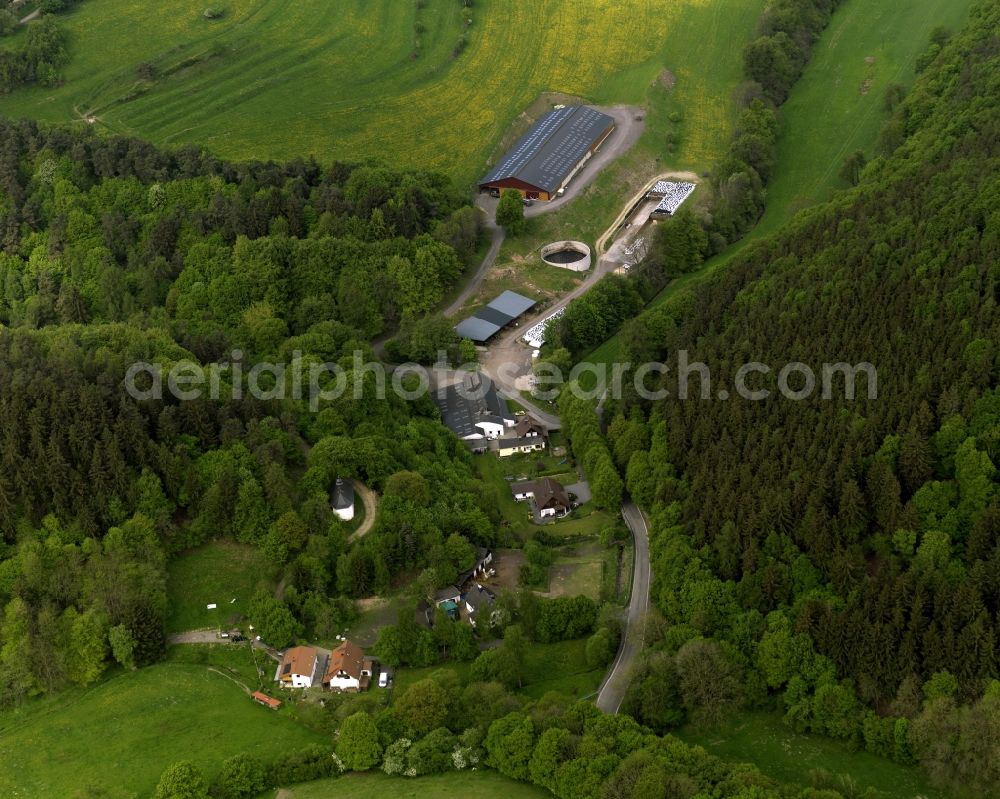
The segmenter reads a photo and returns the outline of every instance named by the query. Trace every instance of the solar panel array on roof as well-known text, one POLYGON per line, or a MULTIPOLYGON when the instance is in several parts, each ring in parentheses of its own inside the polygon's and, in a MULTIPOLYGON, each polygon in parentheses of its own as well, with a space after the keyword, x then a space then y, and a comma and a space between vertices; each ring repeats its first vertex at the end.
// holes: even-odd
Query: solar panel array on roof
POLYGON ((466 319, 457 325, 454 329, 459 336, 477 342, 485 342, 502 328, 534 306, 536 302, 513 291, 506 291, 473 316, 466 319))
POLYGON ((514 178, 552 194, 556 193, 566 178, 583 159, 594 144, 614 126, 614 120, 609 116, 587 106, 568 106, 545 114, 481 182, 487 184, 514 178))

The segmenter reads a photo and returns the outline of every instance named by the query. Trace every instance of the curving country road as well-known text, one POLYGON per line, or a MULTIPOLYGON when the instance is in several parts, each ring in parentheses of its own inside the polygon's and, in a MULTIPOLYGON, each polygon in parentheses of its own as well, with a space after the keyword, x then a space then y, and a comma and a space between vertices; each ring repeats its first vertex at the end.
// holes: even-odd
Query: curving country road
POLYGON ((596 702, 597 707, 605 712, 613 714, 618 712, 630 683, 635 662, 644 647, 645 623, 648 610, 651 579, 651 567, 649 557, 649 539, 647 522, 643 512, 628 498, 622 506, 622 516, 633 534, 635 545, 633 581, 630 601, 625 620, 625 627, 617 656, 599 690, 596 702))

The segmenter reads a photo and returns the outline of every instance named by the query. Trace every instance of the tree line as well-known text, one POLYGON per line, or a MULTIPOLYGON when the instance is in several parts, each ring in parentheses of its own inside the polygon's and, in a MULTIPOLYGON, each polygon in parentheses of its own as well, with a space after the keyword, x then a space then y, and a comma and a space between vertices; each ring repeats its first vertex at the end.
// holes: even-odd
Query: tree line
POLYGON ((212 781, 188 760, 172 765, 162 774, 156 797, 240 799, 301 780, 378 770, 388 775, 406 778, 491 767, 511 779, 531 783, 565 799, 671 799, 678 796, 711 796, 720 799, 841 799, 837 790, 781 784, 748 764, 730 764, 672 736, 658 736, 626 715, 607 715, 589 703, 550 692, 536 701, 510 692, 497 682, 473 680, 464 683, 448 671, 414 682, 388 707, 379 707, 366 696, 344 702, 335 740, 328 748, 320 745, 271 765, 247 753, 226 760, 212 781))
POLYGON ((999 45, 997 8, 979 3, 967 28, 942 46, 887 125, 883 154, 868 166, 858 187, 800 215, 785 230, 738 255, 730 268, 624 327, 626 361, 666 360, 682 348, 712 368, 712 399, 679 401, 676 373, 661 380, 669 398, 652 403, 632 396, 614 407, 611 443, 633 498, 652 511, 653 597, 666 622, 627 705, 656 730, 741 707, 779 708, 794 729, 817 731, 903 762, 917 762, 941 784, 960 784, 986 794, 996 790, 995 757, 998 656, 1000 485, 997 478, 998 393, 997 232, 996 146, 999 45), (860 377, 854 400, 843 400, 844 382, 836 382, 834 399, 789 400, 776 395, 775 372, 790 361, 818 365, 839 361, 877 366, 877 397, 860 377), (774 392, 767 401, 715 400, 715 392, 748 360, 774 366, 758 383, 774 392), (722 676, 713 687, 690 682, 700 665, 722 676))
POLYGON ((550 362, 559 362, 563 348, 575 360, 610 338, 673 279, 697 269, 709 257, 721 252, 753 227, 764 212, 767 184, 774 168, 775 150, 781 127, 779 109, 807 64, 813 44, 828 24, 840 0, 782 0, 768 4, 757 24, 757 37, 744 49, 744 81, 738 92, 740 112, 728 150, 701 188, 710 194, 695 211, 688 207, 658 224, 647 254, 625 277, 608 276, 582 298, 573 302, 549 332, 545 355, 550 362))

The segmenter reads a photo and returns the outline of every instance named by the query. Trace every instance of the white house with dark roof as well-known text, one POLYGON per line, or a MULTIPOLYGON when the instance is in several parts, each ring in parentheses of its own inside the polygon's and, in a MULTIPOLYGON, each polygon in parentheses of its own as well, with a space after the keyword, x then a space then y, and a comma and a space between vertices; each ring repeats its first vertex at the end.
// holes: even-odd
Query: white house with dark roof
POLYGON ((490 379, 477 373, 467 373, 460 383, 447 386, 435 392, 435 400, 441 412, 444 424, 463 440, 472 441, 499 439, 507 429, 515 425, 516 419, 490 379))
POLYGON ((466 615, 471 625, 476 627, 478 622, 485 620, 486 625, 491 623, 493 615, 493 606, 497 595, 491 590, 481 584, 477 583, 469 587, 463 598, 466 615))
POLYGON ((502 434, 498 444, 497 454, 500 458, 541 451, 546 449, 548 431, 542 423, 530 416, 524 416, 502 434))

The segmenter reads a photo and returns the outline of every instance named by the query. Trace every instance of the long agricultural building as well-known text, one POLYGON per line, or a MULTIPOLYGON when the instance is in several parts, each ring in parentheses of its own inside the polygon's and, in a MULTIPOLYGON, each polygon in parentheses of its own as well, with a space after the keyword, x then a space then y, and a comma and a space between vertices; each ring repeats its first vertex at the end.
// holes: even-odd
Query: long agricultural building
POLYGON ((546 113, 498 163, 494 169, 480 182, 480 191, 518 190, 525 198, 547 201, 559 195, 615 130, 614 118, 587 106, 565 106, 546 113))
POLYGON ((532 308, 537 302, 512 291, 506 291, 487 306, 472 316, 459 323, 454 329, 460 337, 479 343, 483 343, 509 324, 532 308))

